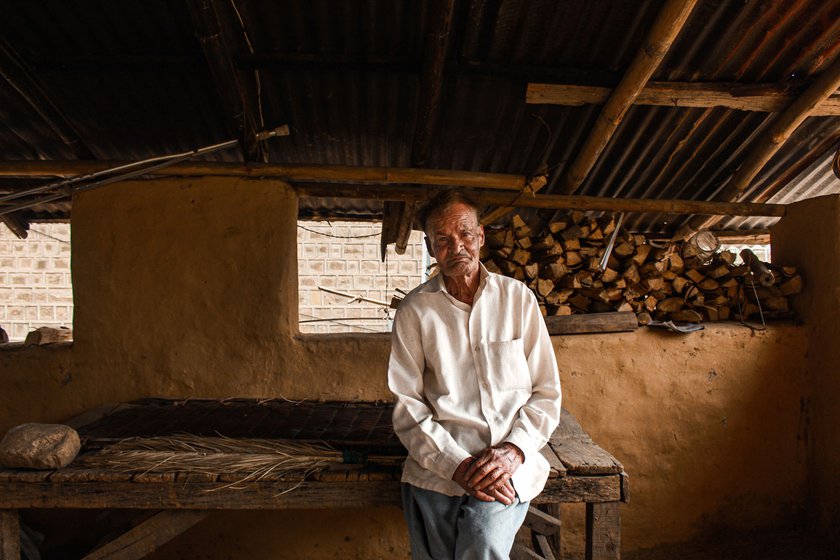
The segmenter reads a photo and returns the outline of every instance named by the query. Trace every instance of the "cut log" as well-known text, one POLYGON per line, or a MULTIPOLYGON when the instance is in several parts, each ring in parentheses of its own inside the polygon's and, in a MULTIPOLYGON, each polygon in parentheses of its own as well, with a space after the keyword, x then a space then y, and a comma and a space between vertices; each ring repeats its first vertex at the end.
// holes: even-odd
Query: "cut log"
POLYGON ((633 312, 612 312, 595 314, 575 315, 568 317, 546 317, 545 321, 550 335, 608 332, 628 332, 638 329, 638 320, 633 312))
POLYGON ((803 288, 802 279, 799 275, 797 275, 787 280, 782 282, 779 287, 781 295, 787 296, 794 295, 801 293, 803 288))
POLYGON ((684 307, 685 302, 682 298, 676 297, 671 297, 659 302, 657 309, 664 312, 669 313, 678 311, 684 307))

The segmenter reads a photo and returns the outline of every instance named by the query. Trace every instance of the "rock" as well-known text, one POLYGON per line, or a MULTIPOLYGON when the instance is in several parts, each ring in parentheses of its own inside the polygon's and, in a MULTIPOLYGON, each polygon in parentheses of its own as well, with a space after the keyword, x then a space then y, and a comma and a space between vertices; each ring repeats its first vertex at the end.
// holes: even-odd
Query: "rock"
POLYGON ((57 328, 47 327, 41 327, 28 333, 25 341, 25 345, 43 345, 61 342, 72 341, 72 329, 64 327, 57 328))
POLYGON ((27 423, 15 427, 8 431, 0 443, 0 465, 7 468, 55 469, 63 467, 73 461, 80 449, 80 440, 76 431, 69 426, 54 424, 27 423))

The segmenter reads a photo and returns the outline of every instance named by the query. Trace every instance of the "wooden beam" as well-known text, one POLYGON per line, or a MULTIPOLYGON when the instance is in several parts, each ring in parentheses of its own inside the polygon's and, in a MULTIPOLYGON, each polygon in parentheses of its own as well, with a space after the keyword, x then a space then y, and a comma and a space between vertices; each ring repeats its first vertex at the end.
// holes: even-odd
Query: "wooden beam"
MULTIPOLYGON (((252 163, 185 162, 149 173, 149 176, 213 176, 248 177, 299 182, 317 182, 332 181, 348 183, 411 184, 453 186, 508 190, 521 190, 526 186, 528 178, 522 175, 452 170, 380 167, 311 165, 283 165, 252 163)), ((29 161, 0 161, 0 178, 31 178, 36 177, 67 178, 124 165, 128 162, 86 161, 29 161)))
POLYGON ((256 84, 249 72, 241 71, 236 68, 233 52, 244 50, 244 37, 239 24, 234 24, 230 5, 219 0, 187 0, 187 4, 193 23, 196 35, 204 52, 206 62, 216 88, 227 114, 225 121, 229 133, 240 140, 244 156, 246 161, 267 162, 268 158, 267 150, 256 138, 256 134, 264 128, 261 117, 260 101, 256 89, 256 84))
POLYGON ((29 224, 20 218, 19 213, 11 213, 0 216, 0 220, 20 239, 26 239, 28 235, 29 224))
POLYGON ((160 547, 207 517, 209 512, 194 510, 166 510, 157 514, 85 556, 82 560, 138 560, 147 556, 160 547))
MULTIPOLYGON (((779 115, 769 128, 764 131, 751 148, 743 162, 715 199, 723 201, 736 201, 743 197, 753 180, 801 124, 815 111, 816 107, 835 93, 840 86, 840 58, 833 65, 819 75, 811 86, 791 104, 789 108, 779 115)), ((673 240, 681 240, 686 239, 698 231, 713 227, 721 219, 707 216, 695 216, 676 231, 673 240)))
POLYGON ((618 86, 614 89, 601 111, 595 124, 575 160, 569 166, 560 182, 558 194, 574 194, 585 180, 628 110, 666 54, 674 40, 682 28, 697 0, 668 0, 654 23, 650 32, 618 86))
MULTIPOLYGON (((785 206, 777 204, 729 203, 685 200, 635 199, 567 195, 544 195, 521 197, 516 203, 517 207, 528 208, 594 210, 613 212, 651 212, 673 214, 695 214, 699 213, 736 216, 765 216, 780 217, 785 214, 785 206)), ((299 195, 313 197, 406 199, 423 200, 434 195, 435 189, 414 189, 410 187, 394 187, 320 184, 310 185, 301 184, 295 187, 299 195)), ((473 191, 469 194, 480 204, 497 206, 510 205, 510 194, 486 191, 473 191)))
POLYGON ((61 111, 41 85, 15 50, 4 40, 0 37, 0 75, 40 117, 57 138, 79 159, 93 159, 98 157, 84 141, 68 117, 61 111))
MULTIPOLYGON (((750 85, 727 83, 651 82, 645 86, 633 103, 639 105, 704 108, 721 107, 737 110, 767 112, 782 112, 795 100, 795 96, 791 91, 791 85, 760 84, 750 85)), ((530 83, 527 88, 526 104, 546 104, 570 106, 579 106, 587 104, 603 104, 607 101, 612 90, 606 87, 565 84, 552 84, 530 83)), ((815 107, 811 116, 840 116, 840 96, 831 96, 815 107)))
MULTIPOLYGON (((152 482, 138 482, 134 481, 96 482, 0 481, 0 502, 3 508, 62 508, 195 509, 237 509, 266 510, 312 508, 350 508, 399 506, 401 502, 399 480, 338 481, 332 482, 288 481, 256 482, 244 486, 232 485, 228 482, 202 482, 163 480, 152 482)), ((536 504, 553 502, 576 503, 591 501, 618 501, 621 497, 621 481, 618 475, 603 476, 568 476, 549 480, 542 494, 532 502, 536 504)))
MULTIPOLYGON (((411 167, 420 168, 425 167, 431 147, 433 134, 440 110, 440 105, 444 74, 444 68, 448 47, 455 0, 433 0, 429 27, 424 39, 423 54, 419 84, 419 95, 411 154, 411 167)), ((400 217, 395 240, 395 253, 405 254, 411 232, 416 208, 414 204, 400 203, 395 205, 386 205, 385 211, 399 213, 400 217)))

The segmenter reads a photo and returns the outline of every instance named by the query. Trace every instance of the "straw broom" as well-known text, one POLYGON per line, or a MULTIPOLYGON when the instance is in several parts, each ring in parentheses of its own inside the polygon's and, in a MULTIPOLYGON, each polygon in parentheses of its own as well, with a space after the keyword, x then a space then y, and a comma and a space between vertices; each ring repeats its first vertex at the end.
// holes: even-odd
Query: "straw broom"
POLYGON ((327 445, 287 440, 239 439, 224 437, 204 437, 187 434, 169 436, 140 438, 130 438, 109 446, 83 460, 86 466, 111 468, 122 472, 139 473, 201 473, 216 476, 241 474, 242 478, 228 486, 249 482, 256 482, 272 474, 276 476, 291 472, 302 472, 308 475, 321 470, 331 465, 343 463, 343 454, 327 445))

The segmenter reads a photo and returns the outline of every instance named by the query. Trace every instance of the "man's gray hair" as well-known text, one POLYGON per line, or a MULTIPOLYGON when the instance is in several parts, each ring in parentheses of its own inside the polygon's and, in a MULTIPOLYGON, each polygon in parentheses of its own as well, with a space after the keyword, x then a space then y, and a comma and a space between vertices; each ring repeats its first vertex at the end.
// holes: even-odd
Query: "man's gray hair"
POLYGON ((417 215, 417 219, 424 232, 428 234, 428 227, 430 220, 443 213, 444 210, 455 204, 462 204, 470 208, 474 211, 477 222, 479 219, 479 211, 477 203, 474 200, 459 189, 447 189, 434 196, 429 202, 420 209, 417 215))

